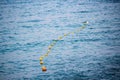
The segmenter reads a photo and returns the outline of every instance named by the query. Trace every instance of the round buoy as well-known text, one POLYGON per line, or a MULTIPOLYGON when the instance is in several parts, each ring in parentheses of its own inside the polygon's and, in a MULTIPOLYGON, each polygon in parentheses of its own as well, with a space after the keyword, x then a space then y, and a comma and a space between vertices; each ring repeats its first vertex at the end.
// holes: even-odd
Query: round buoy
POLYGON ((40 64, 43 64, 43 61, 40 61, 40 64))
POLYGON ((46 67, 44 65, 42 68, 42 71, 45 71, 43 72, 47 71, 46 67))
POLYGON ((40 57, 40 61, 44 60, 42 59, 44 58, 40 57))

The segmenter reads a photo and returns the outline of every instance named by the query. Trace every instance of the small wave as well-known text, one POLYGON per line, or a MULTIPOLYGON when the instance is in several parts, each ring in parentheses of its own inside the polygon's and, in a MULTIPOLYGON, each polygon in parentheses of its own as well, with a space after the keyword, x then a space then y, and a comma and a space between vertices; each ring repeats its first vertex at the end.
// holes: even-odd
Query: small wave
POLYGON ((33 26, 21 26, 24 28, 31 28, 33 26))

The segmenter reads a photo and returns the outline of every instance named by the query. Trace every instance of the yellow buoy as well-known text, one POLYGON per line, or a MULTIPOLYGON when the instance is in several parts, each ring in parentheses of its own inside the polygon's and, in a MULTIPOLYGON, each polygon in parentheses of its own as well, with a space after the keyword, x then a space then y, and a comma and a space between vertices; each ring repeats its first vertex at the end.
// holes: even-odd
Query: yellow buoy
POLYGON ((61 40, 62 38, 62 36, 58 37, 58 40, 61 40))
POLYGON ((64 34, 64 36, 67 36, 67 34, 64 34))
POLYGON ((40 61, 40 64, 43 64, 43 61, 40 61))
POLYGON ((48 50, 48 54, 50 52, 49 48, 48 50))
POLYGON ((53 44, 49 45, 52 47, 55 45, 53 44))
POLYGON ((40 57, 40 61, 44 60, 43 59, 43 57, 40 57))
POLYGON ((48 49, 51 49, 52 47, 53 46, 48 46, 48 49))
POLYGON ((48 53, 46 53, 45 56, 48 56, 48 53))

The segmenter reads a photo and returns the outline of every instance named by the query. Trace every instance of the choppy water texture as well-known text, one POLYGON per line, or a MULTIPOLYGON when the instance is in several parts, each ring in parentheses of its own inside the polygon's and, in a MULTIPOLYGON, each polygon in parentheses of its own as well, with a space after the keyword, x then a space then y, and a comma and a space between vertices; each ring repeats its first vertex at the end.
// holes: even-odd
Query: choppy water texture
POLYGON ((120 78, 120 15, 120 0, 0 0, 0 80, 119 80, 120 78), (45 53, 49 44, 55 39, 59 36, 72 31, 81 26, 83 21, 89 21, 89 25, 82 31, 69 36, 61 40, 55 45, 50 54, 44 61, 47 68, 47 72, 42 72, 41 67, 39 63, 39 57, 45 53))

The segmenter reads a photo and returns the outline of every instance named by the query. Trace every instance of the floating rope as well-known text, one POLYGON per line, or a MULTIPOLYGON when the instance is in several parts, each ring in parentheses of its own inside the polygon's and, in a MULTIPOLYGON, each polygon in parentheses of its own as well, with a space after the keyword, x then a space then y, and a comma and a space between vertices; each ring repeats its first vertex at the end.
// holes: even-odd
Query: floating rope
POLYGON ((43 59, 48 56, 50 52, 53 47, 58 41, 71 34, 73 34, 80 31, 84 29, 88 23, 86 20, 84 23, 83 21, 83 26, 82 26, 74 31, 73 32, 69 32, 69 33, 62 35, 64 36, 59 36, 57 40, 53 40, 53 42, 48 46, 48 50, 47 50, 46 54, 42 55, 39 59, 40 59, 40 64, 42 67, 42 71, 47 71, 47 68, 42 64, 44 64, 43 59))

